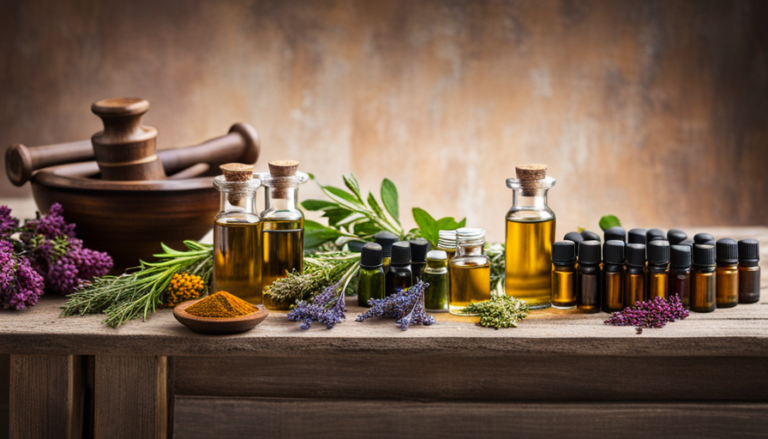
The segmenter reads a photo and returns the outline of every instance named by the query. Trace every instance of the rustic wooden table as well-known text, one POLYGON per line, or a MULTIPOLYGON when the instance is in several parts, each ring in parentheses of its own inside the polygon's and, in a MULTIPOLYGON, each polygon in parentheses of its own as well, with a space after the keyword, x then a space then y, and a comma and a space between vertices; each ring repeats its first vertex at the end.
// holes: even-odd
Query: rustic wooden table
MULTIPOLYGON (((472 319, 438 315, 438 325, 399 331, 391 320, 353 322, 362 309, 349 303, 348 321, 329 331, 318 325, 305 332, 277 311, 252 332, 231 336, 205 336, 192 333, 175 321, 169 309, 159 311, 146 322, 133 322, 116 331, 100 324, 101 316, 58 318, 62 298, 48 298, 25 312, 0 312, 0 353, 11 353, 11 437, 79 437, 84 430, 98 438, 286 436, 345 437, 356 435, 372 437, 447 437, 510 436, 522 433, 529 437, 673 436, 678 437, 738 437, 768 435, 768 270, 763 270, 761 303, 691 315, 689 319, 637 335, 634 328, 605 327, 606 314, 587 315, 574 311, 547 310, 533 313, 519 328, 498 331, 475 326, 472 319)), ((768 228, 712 229, 716 237, 760 238, 764 260, 768 259, 768 228)))

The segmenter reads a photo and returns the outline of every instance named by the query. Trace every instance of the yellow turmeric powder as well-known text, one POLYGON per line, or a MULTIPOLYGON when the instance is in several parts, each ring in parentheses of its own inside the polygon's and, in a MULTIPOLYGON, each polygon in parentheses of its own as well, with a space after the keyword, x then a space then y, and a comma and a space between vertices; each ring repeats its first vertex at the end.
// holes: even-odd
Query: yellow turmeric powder
POLYGON ((221 291, 200 300, 187 308, 186 312, 192 315, 200 317, 219 318, 232 318, 245 316, 254 313, 259 309, 256 306, 241 299, 225 291, 221 291))

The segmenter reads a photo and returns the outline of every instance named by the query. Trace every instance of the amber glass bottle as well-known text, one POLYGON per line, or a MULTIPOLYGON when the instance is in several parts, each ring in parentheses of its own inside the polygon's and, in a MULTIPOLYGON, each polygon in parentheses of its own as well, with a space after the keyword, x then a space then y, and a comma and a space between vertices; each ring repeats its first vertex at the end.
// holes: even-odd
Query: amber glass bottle
POLYGON ((716 241, 716 272, 717 276, 716 283, 716 302, 717 308, 729 308, 738 305, 739 283, 738 254, 738 243, 732 239, 725 238, 716 241))
POLYGON ((670 247, 671 255, 671 267, 669 279, 669 297, 677 295, 685 308, 690 308, 691 280, 691 247, 687 245, 673 245, 670 247))
POLYGON ((646 296, 647 300, 651 300, 657 297, 668 299, 669 277, 670 246, 668 241, 662 239, 658 239, 649 242, 647 245, 648 267, 647 274, 647 289, 646 296))
POLYGON ((575 268, 576 259, 575 246, 572 241, 560 241, 554 243, 552 249, 552 295, 551 293, 552 307, 560 309, 571 309, 576 306, 577 276, 575 268))
POLYGON ((612 240, 605 243, 604 248, 603 291, 602 311, 609 313, 624 310, 624 297, 625 271, 624 267, 625 257, 625 242, 617 240, 612 240))
POLYGON ((449 261, 450 268, 451 286, 449 309, 450 314, 463 315, 462 310, 470 303, 486 301, 490 299, 490 259, 484 254, 485 234, 485 229, 465 228, 457 229, 457 251, 455 257, 449 261))
POLYGON ((646 277, 646 245, 639 243, 634 243, 626 245, 626 263, 625 286, 625 297, 623 305, 626 307, 632 306, 641 301, 645 300, 646 289, 645 285, 646 277))
POLYGON ((760 299, 760 290, 761 286, 760 282, 761 270, 759 266, 759 244, 757 240, 753 239, 746 239, 739 242, 739 303, 749 304, 758 302, 760 299))
POLYGON ((600 311, 601 305, 601 283, 602 283, 600 266, 601 260, 601 246, 600 241, 594 240, 585 240, 579 244, 579 270, 577 282, 577 292, 576 303, 579 310, 586 313, 596 313, 600 311))
POLYGON ((690 310, 697 312, 711 312, 715 310, 716 306, 716 253, 714 245, 699 244, 695 244, 693 248, 694 262, 692 277, 691 291, 690 310))

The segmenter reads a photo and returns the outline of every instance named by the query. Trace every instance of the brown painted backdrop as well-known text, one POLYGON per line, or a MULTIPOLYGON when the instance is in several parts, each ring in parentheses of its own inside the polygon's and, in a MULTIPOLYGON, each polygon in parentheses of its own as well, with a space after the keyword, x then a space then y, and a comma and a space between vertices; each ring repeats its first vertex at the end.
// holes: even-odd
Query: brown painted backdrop
MULTIPOLYGON (((89 110, 90 102, 111 96, 142 96, 153 104, 144 122, 158 128, 161 148, 189 145, 224 133, 235 120, 254 124, 263 137, 264 160, 292 158, 327 183, 341 183, 341 173, 354 172, 365 188, 377 188, 385 175, 399 184, 402 212, 419 205, 435 215, 468 216, 470 225, 486 227, 492 240, 503 239, 503 217, 511 202, 504 182, 518 163, 544 162, 558 181, 549 199, 559 218, 558 236, 579 225, 595 229, 600 214, 616 213, 627 226, 668 227, 678 225, 765 224, 768 211, 768 3, 762 1, 433 1, 429 0, 193 1, 24 0, 0 2, 0 143, 22 142, 31 145, 88 138, 101 127, 89 110)), ((2 178, 0 196, 12 206, 30 194, 29 188, 15 189, 2 178)), ((304 199, 319 192, 310 186, 302 192, 304 199)))

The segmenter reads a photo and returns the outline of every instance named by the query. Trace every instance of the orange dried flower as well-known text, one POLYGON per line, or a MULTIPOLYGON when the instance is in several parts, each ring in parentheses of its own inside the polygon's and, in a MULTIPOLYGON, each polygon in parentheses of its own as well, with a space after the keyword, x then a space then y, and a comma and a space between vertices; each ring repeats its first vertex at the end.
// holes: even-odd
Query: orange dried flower
POLYGON ((164 303, 165 306, 172 307, 184 301, 196 299, 204 295, 206 288, 204 281, 200 276, 186 273, 177 273, 173 275, 167 288, 164 303))

